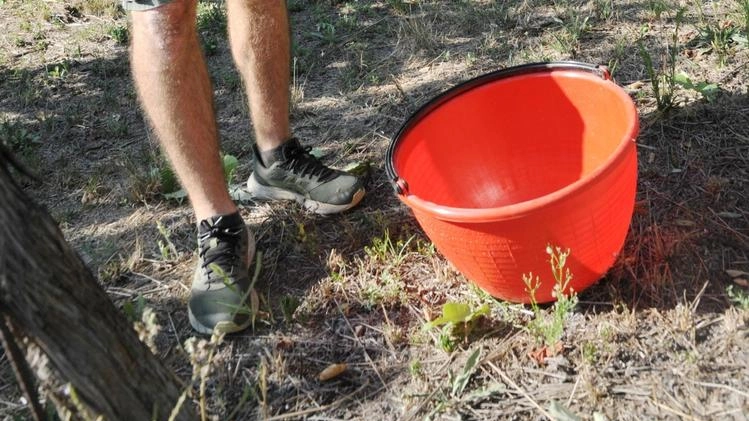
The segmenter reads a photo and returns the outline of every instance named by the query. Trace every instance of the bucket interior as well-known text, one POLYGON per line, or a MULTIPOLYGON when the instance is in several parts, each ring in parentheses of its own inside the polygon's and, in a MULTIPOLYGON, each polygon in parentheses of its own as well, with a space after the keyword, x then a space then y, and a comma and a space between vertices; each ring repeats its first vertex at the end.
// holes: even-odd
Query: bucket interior
POLYGON ((393 166, 399 177, 407 182, 409 194, 439 205, 458 208, 493 208, 519 203, 544 196, 579 180, 602 166, 630 133, 634 116, 625 100, 614 84, 590 73, 571 70, 557 70, 548 72, 528 74, 491 81, 455 95, 410 124, 400 135, 392 160, 393 166))

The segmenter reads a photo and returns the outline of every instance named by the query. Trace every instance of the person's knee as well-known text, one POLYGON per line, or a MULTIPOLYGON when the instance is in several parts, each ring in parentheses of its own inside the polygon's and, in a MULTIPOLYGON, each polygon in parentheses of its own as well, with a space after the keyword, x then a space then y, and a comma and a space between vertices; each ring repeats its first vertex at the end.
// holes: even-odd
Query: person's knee
POLYGON ((145 11, 132 12, 133 32, 132 41, 134 45, 140 42, 147 42, 162 46, 168 52, 178 50, 195 35, 195 26, 196 0, 175 0, 164 5, 145 11))

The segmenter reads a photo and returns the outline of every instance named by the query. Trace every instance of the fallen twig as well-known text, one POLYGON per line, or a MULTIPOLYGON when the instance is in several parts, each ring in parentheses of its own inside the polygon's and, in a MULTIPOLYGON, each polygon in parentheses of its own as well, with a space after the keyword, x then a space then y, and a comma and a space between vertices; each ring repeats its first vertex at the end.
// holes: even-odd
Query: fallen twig
POLYGON ((545 410, 526 392, 521 388, 508 376, 498 367, 490 361, 487 361, 487 365, 488 365, 507 383, 534 406, 539 412, 549 419, 553 419, 549 413, 545 410))

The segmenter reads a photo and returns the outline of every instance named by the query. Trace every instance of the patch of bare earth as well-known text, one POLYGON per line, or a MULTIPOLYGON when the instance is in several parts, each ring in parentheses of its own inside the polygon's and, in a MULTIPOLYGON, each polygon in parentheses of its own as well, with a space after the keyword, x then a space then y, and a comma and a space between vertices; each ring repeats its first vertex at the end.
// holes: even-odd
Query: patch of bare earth
MULTIPOLYGON (((368 195, 360 207, 343 215, 324 218, 305 214, 294 205, 242 202, 242 212, 263 251, 258 289, 259 310, 254 330, 224 339, 211 362, 204 359, 208 343, 185 347, 191 332, 184 308, 195 258, 194 219, 187 204, 165 199, 164 161, 144 122, 128 72, 127 17, 106 2, 0 1, 0 136, 43 180, 27 183, 27 191, 49 208, 116 304, 131 313, 139 300, 155 310, 160 330, 154 339, 159 355, 191 389, 194 402, 204 401, 211 419, 524 420, 558 416, 553 401, 585 420, 602 415, 611 420, 746 420, 749 413, 749 167, 749 50, 742 1, 709 2, 576 0, 556 1, 288 1, 294 38, 292 121, 297 135, 325 154, 324 162, 337 167, 369 162, 368 195), (431 245, 407 210, 394 196, 384 173, 385 149, 407 116, 435 95, 461 81, 503 67, 532 61, 569 59, 606 65, 637 102, 641 117, 638 196, 630 234, 618 262, 605 278, 582 294, 557 346, 545 347, 527 328, 532 313, 527 307, 495 302, 471 287, 431 245), (650 56, 656 73, 668 72, 671 62, 693 82, 716 83, 720 89, 708 102, 699 91, 675 85, 670 110, 659 110, 642 50, 650 56), (466 335, 451 336, 422 328, 448 301, 491 308, 466 335), (212 366, 203 395, 192 378, 195 364, 212 366), (346 364, 345 370, 323 382, 318 374, 332 364, 346 364), (478 349, 478 360, 465 369, 470 355, 478 349)), ((234 69, 225 39, 223 3, 200 2, 201 36, 213 80, 223 149, 241 160, 233 184, 249 177, 252 136, 242 84, 234 69)), ((0 418, 23 419, 28 415, 4 354, 0 359, 0 418)))

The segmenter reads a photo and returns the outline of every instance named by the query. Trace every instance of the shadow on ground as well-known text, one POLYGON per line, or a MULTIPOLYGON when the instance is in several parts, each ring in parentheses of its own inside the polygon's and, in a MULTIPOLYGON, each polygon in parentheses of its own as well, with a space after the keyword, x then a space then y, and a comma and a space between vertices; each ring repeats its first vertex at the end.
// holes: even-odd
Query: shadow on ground
POLYGON ((641 117, 643 127, 638 141, 639 163, 638 196, 630 232, 619 260, 604 280, 583 295, 583 300, 626 304, 632 311, 652 308, 667 309, 699 299, 699 312, 721 312, 731 305, 724 290, 733 283, 726 270, 747 270, 749 244, 749 218, 743 204, 747 199, 745 186, 749 177, 747 161, 749 154, 749 119, 745 111, 749 105, 749 95, 725 93, 712 102, 699 101, 684 107, 675 108, 665 115, 655 112, 641 117))
MULTIPOLYGON (((254 331, 229 338, 219 364, 216 409, 227 414, 241 399, 243 389, 258 385, 260 367, 269 368, 265 402, 255 401, 238 413, 250 417, 267 410, 272 414, 323 407, 346 397, 378 413, 396 414, 388 399, 399 394, 390 390, 415 356, 398 332, 422 323, 424 315, 393 297, 384 301, 374 295, 370 305, 333 278, 344 275, 344 281, 375 283, 380 294, 386 285, 388 262, 365 265, 366 251, 377 239, 412 240, 411 247, 427 242, 406 208, 398 203, 385 177, 383 157, 388 140, 419 105, 458 81, 519 62, 546 57, 547 51, 520 54, 539 37, 561 27, 545 7, 522 18, 498 3, 486 13, 459 13, 437 2, 412 11, 382 8, 365 17, 364 25, 348 31, 337 12, 342 5, 309 1, 292 14, 296 41, 294 90, 300 97, 293 106, 292 120, 297 133, 328 154, 327 162, 341 166, 356 161, 372 162, 368 195, 360 207, 342 215, 322 218, 305 214, 294 206, 248 203, 241 211, 255 232, 264 255, 259 291, 266 316, 254 331), (351 370, 332 383, 316 382, 317 372, 332 362, 347 362, 351 370), (283 297, 304 301, 313 297, 291 321, 284 321, 283 297), (326 19, 338 25, 338 33, 326 39, 326 19)), ((119 306, 148 290, 146 301, 158 310, 164 326, 159 342, 163 357, 184 380, 192 374, 179 345, 191 334, 184 308, 194 257, 194 221, 187 205, 164 201, 149 174, 160 167, 158 148, 150 139, 130 81, 125 47, 119 46, 106 57, 82 57, 19 69, 0 67, 0 110, 5 138, 43 180, 26 186, 29 193, 52 209, 72 243, 87 257, 119 306), (157 222, 164 224, 167 235, 158 232, 157 222)), ((724 289, 730 282, 725 269, 748 270, 746 197, 748 124, 748 95, 725 93, 711 103, 699 101, 664 114, 643 114, 639 150, 638 202, 630 234, 619 262, 604 280, 581 295, 585 312, 607 311, 620 302, 629 310, 666 309, 700 298, 699 312, 723 311, 728 305, 724 289)), ((216 106, 224 150, 241 159, 236 182, 249 176, 251 133, 241 86, 222 38, 208 57, 216 95, 216 106)), ((462 289, 464 281, 439 256, 420 250, 397 273, 399 287, 434 309, 446 300, 445 291, 462 289)), ((563 57, 618 65, 615 75, 626 81, 642 80, 644 72, 634 45, 615 52, 616 31, 584 35, 602 40, 563 57)), ((625 18, 645 11, 645 1, 621 11, 625 18)), ((495 337, 510 336, 503 325, 495 337)))

